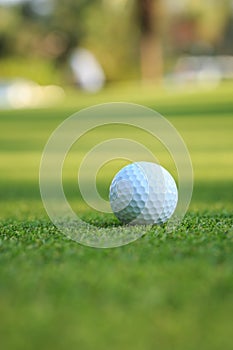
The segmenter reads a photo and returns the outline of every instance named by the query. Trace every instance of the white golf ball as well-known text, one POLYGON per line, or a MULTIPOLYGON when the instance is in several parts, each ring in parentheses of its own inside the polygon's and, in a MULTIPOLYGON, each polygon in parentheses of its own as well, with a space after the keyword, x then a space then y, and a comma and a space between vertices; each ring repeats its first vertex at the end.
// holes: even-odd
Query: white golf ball
POLYGON ((166 169, 159 165, 154 163, 141 161, 143 162, 136 162, 123 167, 115 176, 111 184, 109 197, 112 210, 116 216, 121 222, 135 225, 160 224, 165 222, 171 217, 175 210, 178 199, 178 193, 175 181, 171 175, 166 169))

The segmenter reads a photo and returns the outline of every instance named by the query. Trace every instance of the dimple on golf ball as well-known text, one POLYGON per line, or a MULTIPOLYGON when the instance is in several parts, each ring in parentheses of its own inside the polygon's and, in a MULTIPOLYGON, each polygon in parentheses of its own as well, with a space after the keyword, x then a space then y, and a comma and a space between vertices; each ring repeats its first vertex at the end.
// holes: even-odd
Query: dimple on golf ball
POLYGON ((134 225, 161 224, 165 222, 171 217, 175 210, 178 199, 178 193, 175 181, 170 173, 166 169, 156 163, 140 161, 142 162, 138 162, 132 163, 122 168, 114 177, 111 184, 109 197, 112 210, 116 216, 121 222, 134 225))

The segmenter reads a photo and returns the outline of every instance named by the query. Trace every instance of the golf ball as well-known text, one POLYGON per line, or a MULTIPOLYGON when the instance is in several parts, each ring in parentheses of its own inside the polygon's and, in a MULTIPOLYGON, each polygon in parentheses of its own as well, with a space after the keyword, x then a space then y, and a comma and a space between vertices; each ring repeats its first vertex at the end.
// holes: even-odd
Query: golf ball
POLYGON ((166 169, 159 165, 154 163, 141 161, 139 162, 132 163, 124 167, 116 174, 111 183, 109 197, 112 210, 116 216, 121 222, 134 225, 160 224, 166 222, 173 214, 177 204, 178 198, 178 193, 175 181, 171 175, 166 169))

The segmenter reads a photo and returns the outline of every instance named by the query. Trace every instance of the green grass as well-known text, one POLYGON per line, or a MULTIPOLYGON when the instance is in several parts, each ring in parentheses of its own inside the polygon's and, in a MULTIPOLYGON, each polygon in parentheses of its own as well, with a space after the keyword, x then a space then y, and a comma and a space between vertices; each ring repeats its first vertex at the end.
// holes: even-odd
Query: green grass
MULTIPOLYGON (((0 116, 0 313, 0 343, 3 350, 72 349, 171 350, 207 350, 232 349, 233 307, 233 229, 232 225, 233 151, 232 127, 233 123, 232 84, 226 84, 214 90, 170 92, 132 86, 111 87, 97 95, 73 94, 63 105, 51 110, 1 111, 0 116), (38 184, 38 173, 41 154, 47 139, 56 126, 74 111, 89 105, 110 101, 124 101, 141 103, 156 109, 169 119, 179 131, 187 144, 192 158, 195 177, 194 193, 190 208, 183 222, 173 233, 167 233, 165 227, 152 229, 143 237, 130 245, 113 249, 95 249, 82 246, 69 240, 50 223, 41 203, 38 184)), ((81 215, 87 221, 100 227, 110 227, 117 222, 112 215, 100 214, 86 207, 76 189, 76 173, 73 168, 74 160, 78 165, 90 146, 104 138, 119 135, 135 135, 135 130, 101 129, 87 135, 73 149, 65 164, 64 171, 65 189, 68 197, 74 208, 81 203, 81 215)), ((136 138, 151 148, 162 164, 174 172, 174 165, 169 154, 154 140, 140 131, 136 138)), ((113 162, 98 174, 98 188, 104 197, 107 193, 107 186, 114 172, 122 164, 113 162)))

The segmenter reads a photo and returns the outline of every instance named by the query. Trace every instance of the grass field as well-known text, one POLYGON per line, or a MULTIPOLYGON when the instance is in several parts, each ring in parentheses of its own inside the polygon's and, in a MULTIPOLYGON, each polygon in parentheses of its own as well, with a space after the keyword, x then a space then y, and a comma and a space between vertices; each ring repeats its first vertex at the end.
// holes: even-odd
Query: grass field
MULTIPOLYGON (((111 87, 95 96, 71 93, 69 99, 53 109, 6 111, 0 111, 0 313, 0 347, 5 350, 72 349, 171 350, 231 350, 233 346, 232 334, 233 324, 233 230, 232 222, 233 196, 233 104, 232 97, 233 85, 229 83, 213 89, 178 91, 159 91, 149 87, 144 89, 132 86, 111 87), (39 165, 43 148, 51 132, 64 120, 75 111, 94 104, 113 101, 127 101, 146 105, 159 111, 177 128, 188 146, 193 163, 195 181, 193 197, 189 210, 182 224, 173 233, 167 233, 164 227, 150 231, 144 237, 129 245, 113 249, 95 249, 82 246, 69 240, 52 225, 47 216, 41 202, 38 183, 39 165)), ((125 130, 119 129, 100 129, 85 136, 67 159, 64 169, 66 194, 75 209, 82 201, 76 188, 76 174, 73 169, 74 161, 78 163, 87 150, 106 136, 110 138, 119 135, 135 135, 133 130, 125 130)), ((173 164, 167 152, 141 131, 136 138, 151 148, 162 164, 173 172, 173 164)), ((112 215, 97 214, 82 203, 82 218, 101 227, 111 227, 116 221, 112 215)), ((111 163, 101 170, 98 177, 100 193, 106 198, 108 185, 116 169, 121 163, 111 163)))

